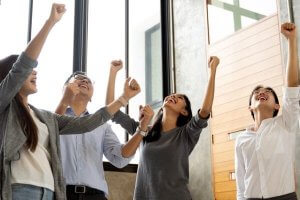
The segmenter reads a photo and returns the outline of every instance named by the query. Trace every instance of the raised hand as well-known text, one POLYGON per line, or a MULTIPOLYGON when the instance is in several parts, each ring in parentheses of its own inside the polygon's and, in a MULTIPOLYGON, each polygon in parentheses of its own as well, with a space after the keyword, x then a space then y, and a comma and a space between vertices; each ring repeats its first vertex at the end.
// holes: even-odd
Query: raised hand
POLYGON ((65 12, 66 11, 65 6, 64 4, 58 4, 54 3, 53 2, 51 11, 50 15, 49 20, 50 21, 55 24, 56 23, 61 19, 65 12))
POLYGON ((68 83, 65 87, 63 96, 62 101, 62 103, 66 106, 70 106, 74 100, 76 95, 79 94, 80 90, 80 89, 77 83, 68 83))
POLYGON ((130 78, 131 77, 127 78, 125 82, 124 87, 123 95, 122 95, 127 101, 138 94, 141 90, 139 85, 135 79, 130 80, 132 79, 130 78))
POLYGON ((151 105, 148 105, 144 106, 140 106, 140 118, 139 116, 140 126, 142 131, 147 131, 149 123, 150 123, 154 115, 154 111, 153 110, 150 106, 151 105))
POLYGON ((209 61, 209 66, 211 70, 216 70, 216 69, 220 62, 219 58, 215 56, 210 56, 209 61))
POLYGON ((290 40, 291 39, 296 39, 297 35, 296 32, 296 28, 295 24, 291 23, 285 23, 281 25, 281 32, 286 38, 286 39, 290 40))
POLYGON ((116 73, 123 68, 123 64, 122 60, 113 60, 111 63, 110 69, 112 73, 113 72, 116 73))

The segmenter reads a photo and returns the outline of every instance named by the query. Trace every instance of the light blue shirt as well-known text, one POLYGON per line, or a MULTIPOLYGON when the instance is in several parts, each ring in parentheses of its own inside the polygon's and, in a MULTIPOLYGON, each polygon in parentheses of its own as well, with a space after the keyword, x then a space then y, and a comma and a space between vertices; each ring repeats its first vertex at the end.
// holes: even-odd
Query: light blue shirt
MULTIPOLYGON (((125 166, 130 162, 131 158, 126 158, 122 157, 121 152, 122 145, 109 124, 105 123, 92 131, 83 134, 71 135, 60 135, 60 141, 61 151, 63 170, 63 174, 66 180, 66 185, 83 185, 103 191, 108 197, 108 187, 105 179, 103 165, 103 154, 115 167, 121 168, 125 166)), ((71 108, 68 108, 66 114, 67 115, 75 116, 75 115, 71 108)), ((89 114, 86 112, 81 115, 89 114)))

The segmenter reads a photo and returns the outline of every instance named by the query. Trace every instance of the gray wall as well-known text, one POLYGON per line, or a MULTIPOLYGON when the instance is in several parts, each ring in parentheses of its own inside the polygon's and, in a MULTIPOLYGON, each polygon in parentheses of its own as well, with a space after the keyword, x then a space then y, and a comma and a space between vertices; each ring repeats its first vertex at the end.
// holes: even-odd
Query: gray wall
MULTIPOLYGON (((300 134, 297 134, 296 143, 296 167, 297 189, 296 189, 298 197, 300 197, 300 134)), ((293 8, 295 20, 296 26, 297 24, 298 38, 298 47, 300 47, 300 1, 298 0, 293 0, 293 4, 294 4, 293 8)), ((279 6, 280 19, 280 23, 283 23, 289 21, 288 9, 286 0, 278 0, 279 6)), ((286 40, 282 37, 281 38, 282 49, 282 53, 284 60, 284 65, 286 65, 287 61, 288 48, 286 40)), ((298 49, 298 55, 300 55, 300 51, 298 49)))
MULTIPOLYGON (((204 0, 173 0, 174 22, 174 37, 176 80, 176 92, 186 94, 190 98, 193 108, 194 115, 200 107, 205 90, 207 79, 206 43, 204 8, 204 0)), ((212 184, 211 153, 211 142, 209 128, 206 128, 202 133, 199 141, 190 157, 190 182, 189 187, 193 197, 193 200, 209 200, 213 199, 212 184)))

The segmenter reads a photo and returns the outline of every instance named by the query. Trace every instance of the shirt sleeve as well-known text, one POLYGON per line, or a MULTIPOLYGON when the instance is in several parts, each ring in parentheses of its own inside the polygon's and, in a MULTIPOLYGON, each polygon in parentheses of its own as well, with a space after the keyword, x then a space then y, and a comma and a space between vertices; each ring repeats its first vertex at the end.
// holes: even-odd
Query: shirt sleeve
POLYGON ((245 166, 243 157, 241 148, 240 147, 238 138, 237 138, 235 146, 235 166, 236 180, 237 196, 237 200, 246 200, 245 196, 244 198, 245 186, 244 180, 245 176, 245 166))
POLYGON ((128 133, 132 135, 134 134, 136 130, 139 125, 139 122, 135 121, 134 119, 130 118, 130 116, 126 114, 121 111, 119 111, 113 116, 112 121, 122 126, 128 133))
POLYGON ((57 120, 60 135, 61 134, 79 134, 89 132, 93 130, 106 122, 112 117, 108 112, 105 106, 97 111, 95 113, 80 117, 75 117, 63 115, 53 114, 55 119, 57 120))
POLYGON ((1 81, 0 86, 0 114, 7 107, 19 91, 22 86, 28 77, 32 72, 33 68, 34 68, 38 65, 37 61, 33 60, 30 58, 24 53, 22 53, 18 58, 16 62, 13 65, 7 76, 1 81))
POLYGON ((188 140, 189 153, 191 153, 191 152, 198 141, 203 128, 206 128, 208 124, 207 121, 208 120, 210 116, 209 116, 205 119, 201 118, 199 115, 199 110, 197 113, 185 126, 183 130, 188 140))
POLYGON ((298 128, 299 130, 299 124, 300 104, 300 87, 285 87, 287 88, 283 88, 283 100, 282 117, 284 126, 291 132, 295 132, 298 128))
POLYGON ((121 144, 118 138, 114 132, 113 131, 110 125, 109 124, 105 131, 104 141, 103 142, 103 146, 104 150, 103 151, 105 156, 115 167, 122 168, 129 164, 129 163, 134 156, 128 158, 124 158, 122 155, 121 151, 122 151, 123 144, 121 144))

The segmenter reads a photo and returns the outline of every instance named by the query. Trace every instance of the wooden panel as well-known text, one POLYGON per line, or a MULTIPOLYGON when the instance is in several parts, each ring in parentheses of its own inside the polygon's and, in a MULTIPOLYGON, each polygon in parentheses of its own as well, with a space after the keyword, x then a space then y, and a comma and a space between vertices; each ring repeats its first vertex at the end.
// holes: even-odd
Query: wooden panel
POLYGON ((213 144, 217 144, 226 142, 227 140, 228 142, 228 133, 221 133, 223 134, 218 134, 212 135, 213 137, 213 144))
POLYGON ((232 191, 228 192, 219 192, 215 193, 215 199, 218 200, 236 200, 236 193, 235 191, 232 191))
POLYGON ((234 142, 234 140, 230 140, 222 143, 213 144, 213 151, 214 155, 216 153, 231 151, 235 150, 234 149, 235 140, 234 142))
POLYGON ((222 172, 216 173, 214 179, 215 177, 215 183, 223 182, 226 181, 230 181, 230 172, 232 171, 226 171, 222 172))
POLYGON ((215 192, 222 192, 235 191, 236 189, 236 185, 235 181, 227 181, 225 182, 215 183, 215 192))
POLYGON ((219 163, 229 161, 234 160, 234 151, 226 151, 228 152, 214 153, 213 155, 214 163, 219 163))
POLYGON ((281 65, 281 57, 280 55, 276 55, 276 56, 271 57, 257 63, 253 65, 251 65, 236 71, 226 75, 224 75, 218 78, 216 82, 216 86, 220 86, 224 85, 233 81, 235 81, 256 73, 262 72, 267 69, 271 68, 275 66, 281 65))
POLYGON ((235 161, 231 160, 229 161, 228 161, 220 163, 215 163, 214 161, 214 173, 222 172, 227 171, 234 170, 234 162, 235 161))
POLYGON ((216 77, 221 77, 225 75, 230 74, 238 70, 243 69, 249 66, 258 64, 259 63, 264 61, 269 58, 280 55, 280 45, 275 45, 277 46, 274 46, 264 50, 263 52, 258 52, 250 56, 241 58, 234 63, 232 63, 226 66, 223 64, 222 60, 221 60, 216 77))

